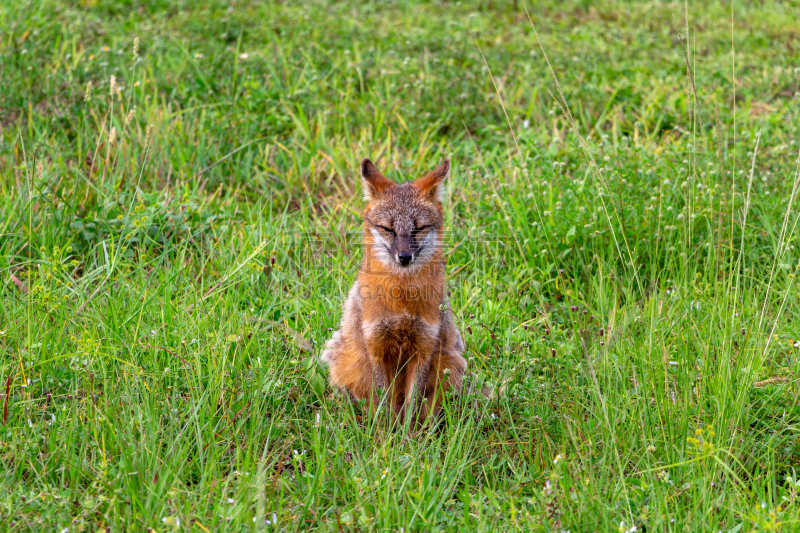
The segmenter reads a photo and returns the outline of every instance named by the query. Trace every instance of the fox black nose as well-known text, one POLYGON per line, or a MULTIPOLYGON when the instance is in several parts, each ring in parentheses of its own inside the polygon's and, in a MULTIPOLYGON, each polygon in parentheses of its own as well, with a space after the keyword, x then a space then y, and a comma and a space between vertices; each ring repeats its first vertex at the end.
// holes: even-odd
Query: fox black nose
POLYGON ((412 254, 407 252, 399 252, 397 258, 398 256, 398 262, 399 262, 401 266, 408 266, 410 263, 412 259, 412 254))

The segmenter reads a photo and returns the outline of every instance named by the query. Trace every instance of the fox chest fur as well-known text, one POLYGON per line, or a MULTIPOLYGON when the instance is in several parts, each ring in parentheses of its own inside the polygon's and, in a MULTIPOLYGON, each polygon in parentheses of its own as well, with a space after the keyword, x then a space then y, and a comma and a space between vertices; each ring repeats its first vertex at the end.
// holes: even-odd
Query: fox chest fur
POLYGON ((374 357, 395 370, 406 361, 413 358, 427 359, 431 356, 440 334, 441 324, 442 287, 417 285, 401 286, 384 283, 374 286, 360 281, 361 286, 379 293, 382 288, 386 297, 365 298, 362 302, 364 308, 362 327, 365 344, 374 357))

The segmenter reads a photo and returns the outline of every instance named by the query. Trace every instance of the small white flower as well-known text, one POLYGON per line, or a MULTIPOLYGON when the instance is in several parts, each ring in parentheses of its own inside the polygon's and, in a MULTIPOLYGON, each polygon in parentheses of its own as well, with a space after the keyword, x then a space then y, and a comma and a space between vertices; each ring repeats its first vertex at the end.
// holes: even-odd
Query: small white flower
POLYGON ((383 470, 383 471, 380 479, 384 479, 388 473, 388 467, 383 470))
POLYGON ((243 60, 247 59, 249 56, 249 54, 247 53, 243 53, 239 55, 239 58, 243 60))
POLYGON ((678 366, 679 363, 675 361, 670 361, 667 363, 671 366, 678 366))
POLYGON ((203 54, 198 52, 199 53, 195 53, 194 57, 198 59, 203 57, 203 54))
POLYGON ((559 462, 564 460, 564 457, 560 454, 558 454, 555 458, 553 462, 555 463, 553 464, 558 464, 559 462))
POLYGON ((236 501, 232 498, 228 498, 227 501, 227 503, 232 504, 236 503, 234 502, 236 501))
POLYGON ((169 525, 170 524, 171 524, 177 527, 175 528, 179 528, 181 523, 179 517, 163 517, 161 522, 169 525))

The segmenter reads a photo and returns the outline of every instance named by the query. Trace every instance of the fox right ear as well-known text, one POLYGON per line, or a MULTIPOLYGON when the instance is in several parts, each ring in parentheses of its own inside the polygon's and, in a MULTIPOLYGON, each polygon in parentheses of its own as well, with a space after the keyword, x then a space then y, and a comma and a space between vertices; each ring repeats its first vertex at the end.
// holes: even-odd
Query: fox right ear
POLYGON ((366 201, 378 199, 383 191, 394 185, 394 183, 383 175, 368 158, 362 160, 360 167, 364 186, 364 197, 366 201))

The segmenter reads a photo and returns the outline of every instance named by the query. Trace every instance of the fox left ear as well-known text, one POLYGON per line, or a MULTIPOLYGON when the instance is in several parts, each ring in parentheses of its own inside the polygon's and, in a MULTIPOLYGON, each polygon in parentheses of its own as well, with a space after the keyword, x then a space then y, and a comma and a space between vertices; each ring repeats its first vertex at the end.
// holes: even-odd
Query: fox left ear
POLYGON ((448 157, 440 166, 415 182, 415 185, 428 200, 441 202, 444 191, 444 184, 450 173, 450 160, 448 157))

